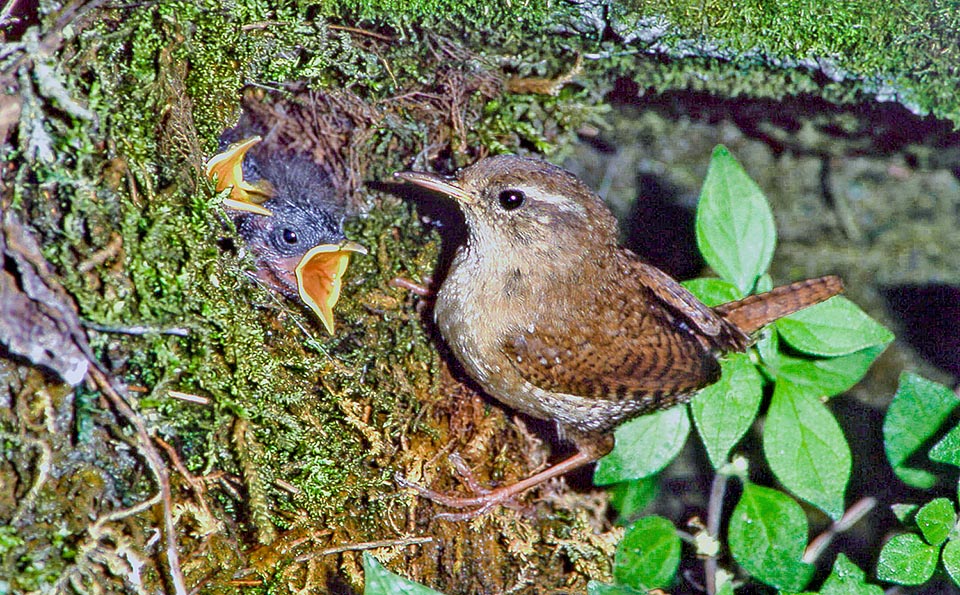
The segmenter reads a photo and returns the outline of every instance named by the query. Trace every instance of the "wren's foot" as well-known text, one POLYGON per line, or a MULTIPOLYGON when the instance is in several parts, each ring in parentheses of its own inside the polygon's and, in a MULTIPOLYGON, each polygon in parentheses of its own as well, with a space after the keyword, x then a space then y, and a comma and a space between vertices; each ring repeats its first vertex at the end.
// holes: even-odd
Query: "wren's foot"
POLYGON ((430 500, 439 504, 453 508, 474 508, 474 510, 467 511, 460 513, 439 513, 434 517, 438 519, 457 521, 468 520, 484 514, 497 505, 515 506, 515 498, 518 493, 513 492, 501 494, 508 486, 496 490, 492 490, 480 485, 470 468, 459 454, 453 452, 448 458, 462 482, 475 496, 461 496, 443 493, 430 489, 408 480, 398 473, 395 477, 395 481, 402 487, 414 489, 420 497, 430 500))
POLYGON ((465 497, 441 493, 416 484, 397 474, 394 479, 400 486, 414 489, 422 497, 442 505, 457 509, 473 508, 473 510, 457 513, 438 513, 435 518, 457 521, 472 519, 488 512, 497 505, 508 505, 517 496, 531 488, 596 460, 597 454, 591 450, 581 450, 569 458, 523 480, 491 490, 479 486, 464 462, 458 455, 451 455, 451 460, 458 473, 462 476, 467 487, 477 495, 472 497, 465 497))
POLYGON ((390 281, 390 285, 407 290, 421 297, 431 299, 436 296, 436 292, 430 289, 429 284, 433 283, 430 277, 425 278, 426 285, 422 285, 403 277, 395 277, 390 281))

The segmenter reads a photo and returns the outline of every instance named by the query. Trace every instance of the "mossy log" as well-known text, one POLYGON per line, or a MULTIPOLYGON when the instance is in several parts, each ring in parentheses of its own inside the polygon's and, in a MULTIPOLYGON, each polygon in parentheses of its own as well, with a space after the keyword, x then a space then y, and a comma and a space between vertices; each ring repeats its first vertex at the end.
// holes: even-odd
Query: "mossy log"
MULTIPOLYGON (((412 202, 390 183, 390 172, 411 166, 449 172, 491 152, 522 152, 589 162, 577 137, 594 144, 622 133, 670 135, 661 127, 719 118, 733 123, 739 136, 796 157, 820 177, 823 162, 849 155, 913 155, 913 166, 940 171, 957 167, 959 15, 945 3, 829 3, 815 16, 800 2, 730 3, 499 2, 217 2, 196 0, 158 3, 44 2, 30 9, 9 1, 0 15, 0 75, 1 204, 40 245, 52 285, 63 286, 103 377, 71 387, 47 367, 37 367, 6 340, 0 371, 0 572, 10 590, 261 592, 345 593, 362 591, 359 551, 372 548, 387 566, 446 593, 583 592, 588 580, 608 580, 620 530, 610 521, 606 495, 579 478, 536 491, 515 509, 501 509, 468 524, 433 520, 438 509, 397 488, 394 474, 441 488, 460 489, 445 455, 459 451, 482 481, 501 482, 527 475, 561 450, 548 425, 517 417, 480 394, 449 359, 431 324, 429 303, 390 283, 395 278, 436 279, 455 240, 456 224, 441 206, 412 202), (330 172, 351 215, 347 234, 370 250, 353 261, 337 312, 338 333, 329 337, 307 309, 251 281, 251 261, 201 167, 243 110, 269 123, 275 142, 309 155, 330 172), (625 113, 645 106, 661 119, 622 125, 625 113), (898 121, 915 130, 890 136, 898 121)), ((873 234, 841 208, 837 225, 862 238, 873 234)), ((933 277, 958 273, 945 252, 931 255, 933 277)), ((841 266, 874 245, 863 242, 845 259, 824 248, 841 266)), ((7 253, 5 268, 13 285, 24 284, 7 253)), ((876 246, 910 244, 905 231, 876 246)), ((679 168, 679 177, 696 187, 697 172, 679 168)), ((932 201, 928 217, 954 207, 932 201)), ((792 201, 784 209, 816 208, 792 201)))

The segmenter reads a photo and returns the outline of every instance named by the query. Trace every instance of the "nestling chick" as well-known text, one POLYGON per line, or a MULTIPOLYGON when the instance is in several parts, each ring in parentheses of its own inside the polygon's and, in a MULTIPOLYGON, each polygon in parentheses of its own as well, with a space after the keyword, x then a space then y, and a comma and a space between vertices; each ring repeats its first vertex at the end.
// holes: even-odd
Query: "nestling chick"
POLYGON ((216 184, 217 192, 231 187, 230 195, 223 204, 235 212, 233 218, 238 230, 257 260, 258 278, 289 297, 298 296, 316 313, 330 333, 334 332, 333 308, 339 297, 343 276, 352 252, 367 253, 363 247, 346 239, 342 228, 343 212, 335 197, 334 189, 327 175, 312 161, 301 155, 261 148, 260 137, 256 136, 231 145, 207 163, 207 174, 216 184))

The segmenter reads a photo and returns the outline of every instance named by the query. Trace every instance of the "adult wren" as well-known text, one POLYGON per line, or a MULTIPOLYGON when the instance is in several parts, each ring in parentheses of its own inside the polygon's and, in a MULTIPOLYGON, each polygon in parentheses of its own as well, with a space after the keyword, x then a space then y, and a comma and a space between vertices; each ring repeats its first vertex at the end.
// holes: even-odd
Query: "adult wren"
POLYGON ((485 511, 542 482, 593 461, 613 449, 612 429, 627 419, 687 401, 698 390, 720 379, 719 355, 744 350, 751 344, 751 334, 770 322, 842 292, 842 281, 833 276, 803 281, 712 308, 702 303, 679 283, 618 244, 618 223, 598 195, 569 172, 543 161, 513 156, 485 158, 448 179, 422 172, 398 172, 395 177, 455 199, 463 212, 469 231, 466 243, 460 246, 436 296, 435 317, 439 330, 456 358, 487 393, 511 407, 539 419, 556 421, 561 434, 577 446, 577 454, 522 481, 470 497, 447 496, 400 480, 428 498, 451 507, 474 509, 452 518, 465 518, 485 511))
MULTIPOLYGON (((230 188, 230 194, 222 203, 232 210, 238 233, 244 239, 257 261, 257 279, 290 297, 299 296, 317 315, 330 333, 334 332, 333 308, 339 297, 342 281, 351 252, 367 253, 362 246, 345 238, 342 227, 343 209, 336 199, 333 185, 325 172, 306 156, 263 145, 259 136, 252 136, 232 144, 208 161, 205 172, 215 183, 217 192, 230 188)), ((224 134, 224 141, 243 133, 243 129, 233 129, 224 134)))

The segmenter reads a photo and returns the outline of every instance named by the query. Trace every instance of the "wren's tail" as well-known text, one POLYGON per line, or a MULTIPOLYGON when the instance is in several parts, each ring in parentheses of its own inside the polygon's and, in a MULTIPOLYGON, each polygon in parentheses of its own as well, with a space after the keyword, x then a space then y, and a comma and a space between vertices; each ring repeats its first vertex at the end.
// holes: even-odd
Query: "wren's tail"
POLYGON ((749 335, 763 326, 783 317, 823 301, 843 291, 843 282, 839 277, 831 275, 797 282, 775 288, 768 292, 749 296, 743 299, 719 305, 714 308, 716 312, 741 329, 744 333, 749 335))

